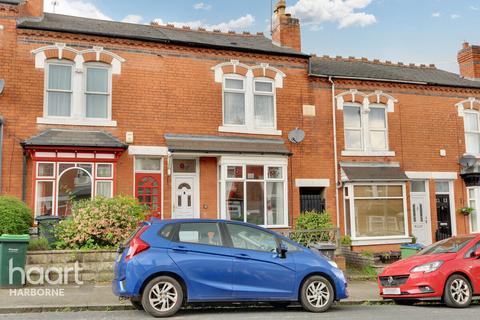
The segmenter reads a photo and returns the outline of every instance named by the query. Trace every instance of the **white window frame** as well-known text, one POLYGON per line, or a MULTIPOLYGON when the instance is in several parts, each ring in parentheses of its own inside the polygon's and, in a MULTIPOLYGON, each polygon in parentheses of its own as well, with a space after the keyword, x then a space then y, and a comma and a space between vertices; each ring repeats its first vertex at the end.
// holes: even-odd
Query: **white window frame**
MULTIPOLYGON (((220 184, 219 193, 220 205, 220 217, 223 219, 227 219, 226 200, 226 182, 243 182, 244 188, 244 196, 246 198, 247 182, 263 182, 264 190, 264 224, 260 226, 267 228, 289 228, 288 197, 288 165, 287 160, 271 158, 271 160, 245 157, 245 159, 235 159, 231 158, 221 159, 219 164, 221 176, 219 180, 220 184), (268 225, 267 206, 267 182, 283 182, 284 192, 284 224, 280 225, 268 225), (254 179, 247 179, 246 170, 247 166, 264 166, 264 177, 262 180, 254 179), (231 166, 237 166, 242 167, 242 178, 227 178, 227 168, 231 166), (282 179, 268 178, 268 167, 282 167, 282 179)), ((244 222, 247 218, 247 205, 245 201, 243 208, 244 222)))
POLYGON ((353 107, 360 108, 360 128, 353 127, 351 128, 345 126, 345 120, 344 123, 344 149, 342 152, 342 156, 395 156, 395 152, 390 151, 389 136, 389 129, 388 116, 389 110, 387 105, 378 103, 369 104, 369 108, 367 109, 362 105, 358 103, 352 102, 349 103, 345 102, 342 108, 349 107, 353 107), (379 109, 383 109, 385 113, 385 129, 373 128, 370 127, 369 115, 370 109, 374 108, 379 109), (361 134, 361 148, 347 148, 347 136, 346 134, 347 130, 353 130, 357 131, 360 130, 361 134), (370 141, 371 141, 370 134, 372 132, 385 132, 385 139, 386 149, 376 149, 372 147, 370 141))
POLYGON ((476 210, 475 211, 475 212, 470 215, 468 221, 469 219, 469 232, 472 233, 479 233, 480 231, 480 189, 479 185, 474 187, 467 187, 467 200, 468 206, 476 210), (473 226, 472 217, 473 214, 475 214, 477 218, 477 221, 476 230, 473 230, 473 226), (474 195, 474 196, 473 200, 470 196, 470 191, 473 191, 474 195), (471 202, 475 202, 473 206, 472 207, 471 202))
MULTIPOLYGON (((472 152, 469 148, 468 143, 467 134, 474 134, 478 136, 479 144, 480 142, 480 112, 477 111, 473 109, 466 109, 468 110, 464 110, 464 124, 465 144, 465 149, 467 154, 471 154, 474 155, 479 156, 479 153, 472 152), (466 114, 474 114, 476 117, 478 129, 478 131, 467 131, 466 121, 466 114)), ((476 148, 480 150, 480 145, 476 148)))
POLYGON ((85 119, 96 121, 105 120, 110 120, 112 117, 112 70, 111 66, 104 63, 92 62, 88 62, 90 63, 85 63, 84 68, 84 100, 83 105, 84 115, 85 119), (100 95, 107 96, 107 118, 103 118, 87 117, 87 95, 100 95), (88 74, 88 69, 96 69, 107 70, 107 93, 101 92, 88 92, 87 88, 88 74))
POLYGON ((276 135, 281 135, 283 131, 277 130, 276 81, 266 77, 254 77, 251 72, 244 76, 237 74, 224 74, 222 80, 222 126, 218 127, 220 132, 240 133, 276 135), (225 92, 244 93, 245 95, 245 125, 226 124, 224 121, 225 119, 225 92), (272 96, 273 94, 274 112, 273 127, 256 127, 254 104, 254 95, 267 95, 272 96), (225 86, 227 79, 238 80, 244 80, 244 90, 226 89, 225 86), (257 92, 255 89, 255 82, 268 82, 272 83, 272 93, 262 92, 257 92))
POLYGON ((114 176, 114 167, 113 163, 109 163, 99 162, 100 163, 95 163, 95 179, 102 180, 112 180, 114 176), (107 177, 102 177, 98 176, 98 166, 100 165, 109 165, 111 168, 111 175, 107 177))
MULTIPOLYGON (((358 246, 365 245, 410 243, 411 239, 409 235, 409 224, 407 202, 406 183, 390 182, 381 182, 375 183, 359 182, 357 183, 350 183, 346 184, 345 189, 348 189, 348 196, 344 198, 349 199, 350 223, 352 245, 358 246), (405 232, 404 235, 369 237, 356 237, 355 199, 365 199, 369 200, 382 199, 403 199, 404 228, 405 232), (354 190, 355 186, 402 186, 402 197, 355 197, 354 190)), ((346 216, 347 212, 345 207, 344 213, 346 216)))
MULTIPOLYGON (((112 66, 101 62, 93 62, 83 63, 81 68, 77 66, 74 62, 67 60, 50 59, 45 61, 44 92, 44 98, 43 117, 37 117, 37 124, 69 125, 90 126, 117 127, 117 122, 112 119, 112 66), (48 116, 48 90, 49 69, 51 64, 64 65, 72 66, 71 95, 70 116, 48 116), (103 68, 108 69, 108 80, 109 96, 107 110, 108 118, 88 118, 86 115, 86 94, 87 68, 103 68)), ((65 92, 55 90, 52 92, 65 92)))
POLYGON ((44 80, 44 117, 52 119, 58 119, 58 120, 71 118, 74 113, 74 95, 75 87, 74 82, 75 74, 74 63, 68 60, 49 59, 46 63, 45 73, 44 80), (71 97, 70 102, 70 116, 52 116, 48 115, 48 93, 50 92, 70 93, 71 97), (71 89, 69 90, 49 89, 50 65, 69 66, 71 70, 71 89))

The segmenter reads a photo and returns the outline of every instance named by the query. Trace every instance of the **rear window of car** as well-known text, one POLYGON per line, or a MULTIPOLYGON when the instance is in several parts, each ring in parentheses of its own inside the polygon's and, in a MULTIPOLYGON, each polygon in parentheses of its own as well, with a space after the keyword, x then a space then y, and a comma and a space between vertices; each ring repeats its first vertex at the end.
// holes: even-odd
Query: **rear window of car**
POLYGON ((429 255, 433 254, 452 253, 456 253, 462 249, 470 243, 475 237, 469 236, 463 237, 456 237, 447 239, 436 243, 424 249, 417 254, 420 255, 429 255))
POLYGON ((168 224, 161 228, 161 229, 158 234, 161 237, 167 240, 171 240, 173 234, 174 226, 176 225, 172 224, 168 224))

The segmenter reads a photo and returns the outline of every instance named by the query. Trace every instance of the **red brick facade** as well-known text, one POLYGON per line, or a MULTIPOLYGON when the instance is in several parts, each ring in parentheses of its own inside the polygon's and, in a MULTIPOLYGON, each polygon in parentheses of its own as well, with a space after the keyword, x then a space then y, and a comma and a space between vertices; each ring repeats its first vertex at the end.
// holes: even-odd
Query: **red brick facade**
MULTIPOLYGON (((341 155, 344 150, 344 113, 336 105, 332 92, 332 84, 328 79, 309 76, 309 58, 305 57, 254 53, 132 40, 47 31, 18 29, 14 17, 39 14, 40 1, 29 0, 25 8, 0 4, 0 78, 5 79, 6 87, 0 98, 1 111, 4 121, 2 180, 1 193, 22 198, 35 209, 35 189, 32 158, 25 157, 20 142, 49 129, 103 130, 125 142, 127 133, 134 133, 130 149, 135 146, 166 147, 165 134, 178 134, 267 138, 282 138, 293 155, 284 159, 288 162, 286 175, 288 204, 288 226, 293 227, 300 212, 300 189, 297 182, 302 180, 329 181, 323 186, 327 212, 331 213, 333 222, 345 233, 344 186, 338 186, 338 209, 336 203, 333 109, 335 110, 337 154, 339 162, 397 163, 404 172, 432 173, 431 177, 417 178, 428 181, 432 238, 437 230, 435 180, 445 180, 441 173, 455 173, 456 177, 451 179, 453 201, 452 208, 456 226, 453 232, 459 234, 471 232, 469 222, 457 209, 467 206, 467 191, 460 175, 459 158, 465 154, 464 120, 459 115, 457 104, 472 97, 480 98, 480 90, 451 87, 387 82, 333 79, 335 86, 335 96, 353 89, 369 94, 380 90, 395 99, 394 110, 388 113, 388 135, 389 149, 395 155, 375 156, 341 155), (77 55, 67 50, 61 51, 55 46, 58 42, 77 51, 87 50, 98 46, 122 59, 120 73, 112 75, 112 119, 117 125, 102 126, 64 125, 42 123, 45 89, 45 69, 36 67, 36 56, 32 52, 46 46, 55 47, 44 51, 45 58, 73 61, 77 55), (281 135, 221 132, 222 120, 222 84, 215 81, 214 66, 234 60, 251 67, 266 64, 285 74, 282 86, 276 89, 276 129, 281 131, 281 135), (296 144, 288 141, 287 134, 298 127, 305 132, 305 140, 296 144), (26 178, 22 175, 24 159, 26 163, 26 178)), ((189 155, 198 161, 198 218, 222 218, 219 196, 220 191, 218 171, 221 155, 189 155)), ((134 194, 134 156, 126 150, 120 157, 116 166, 114 189, 117 194, 134 194)), ((299 21, 289 16, 280 16, 280 26, 273 38, 276 42, 301 51, 299 21)), ((159 155, 163 159, 162 212, 164 218, 172 218, 173 176, 169 155, 159 155)), ((459 56, 463 76, 478 78, 475 68, 462 57, 473 50, 469 47, 462 50, 459 56)), ((83 54, 84 62, 93 61, 113 64, 111 54, 90 52, 83 54)), ((374 245, 373 249, 382 250, 398 247, 398 243, 377 241, 358 245, 374 245)), ((406 183, 406 212, 411 230, 410 184, 406 183)), ((228 66, 223 68, 223 72, 244 75, 249 71, 241 67, 228 66)), ((267 78, 275 78, 275 71, 268 70, 263 74, 267 78)), ((260 68, 253 71, 254 76, 263 76, 260 68)), ((341 182, 341 167, 338 166, 338 181, 341 182)), ((383 96, 378 102, 388 104, 383 96)), ((255 37, 249 34, 238 37, 255 37)))

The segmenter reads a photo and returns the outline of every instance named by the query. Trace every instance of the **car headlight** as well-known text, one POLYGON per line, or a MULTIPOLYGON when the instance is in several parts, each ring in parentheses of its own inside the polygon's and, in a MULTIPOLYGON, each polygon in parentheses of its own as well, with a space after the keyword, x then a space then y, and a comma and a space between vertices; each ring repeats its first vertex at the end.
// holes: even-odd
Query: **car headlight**
POLYGON ((440 260, 441 261, 437 261, 425 264, 415 267, 410 271, 413 273, 420 272, 429 273, 433 272, 440 268, 440 266, 445 262, 440 260))
POLYGON ((338 267, 337 263, 331 260, 327 260, 328 263, 333 267, 338 269, 338 267))

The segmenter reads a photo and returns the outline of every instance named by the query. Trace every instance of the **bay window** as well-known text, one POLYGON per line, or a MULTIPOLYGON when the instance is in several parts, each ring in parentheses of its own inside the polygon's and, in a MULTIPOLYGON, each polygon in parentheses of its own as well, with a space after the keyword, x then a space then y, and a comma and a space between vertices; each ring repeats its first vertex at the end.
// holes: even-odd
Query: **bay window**
POLYGON ((52 62, 48 64, 46 75, 47 75, 46 86, 46 115, 53 117, 70 117, 72 109, 72 96, 73 92, 72 85, 73 63, 67 62, 52 61, 52 62))
POLYGON ((405 184, 350 184, 345 187, 345 205, 347 206, 345 213, 350 216, 346 218, 348 225, 347 229, 350 231, 353 240, 370 239, 381 239, 404 238, 408 237, 407 216, 405 201, 405 184))
POLYGON ((480 154, 480 133, 479 116, 479 112, 472 110, 465 110, 464 113, 465 138, 466 146, 466 152, 470 154, 480 154))
POLYGON ((269 164, 251 163, 247 162, 242 164, 225 164, 220 166, 219 171, 220 177, 221 205, 222 216, 227 219, 246 222, 264 226, 288 226, 287 211, 287 202, 286 165, 280 164, 269 164))

